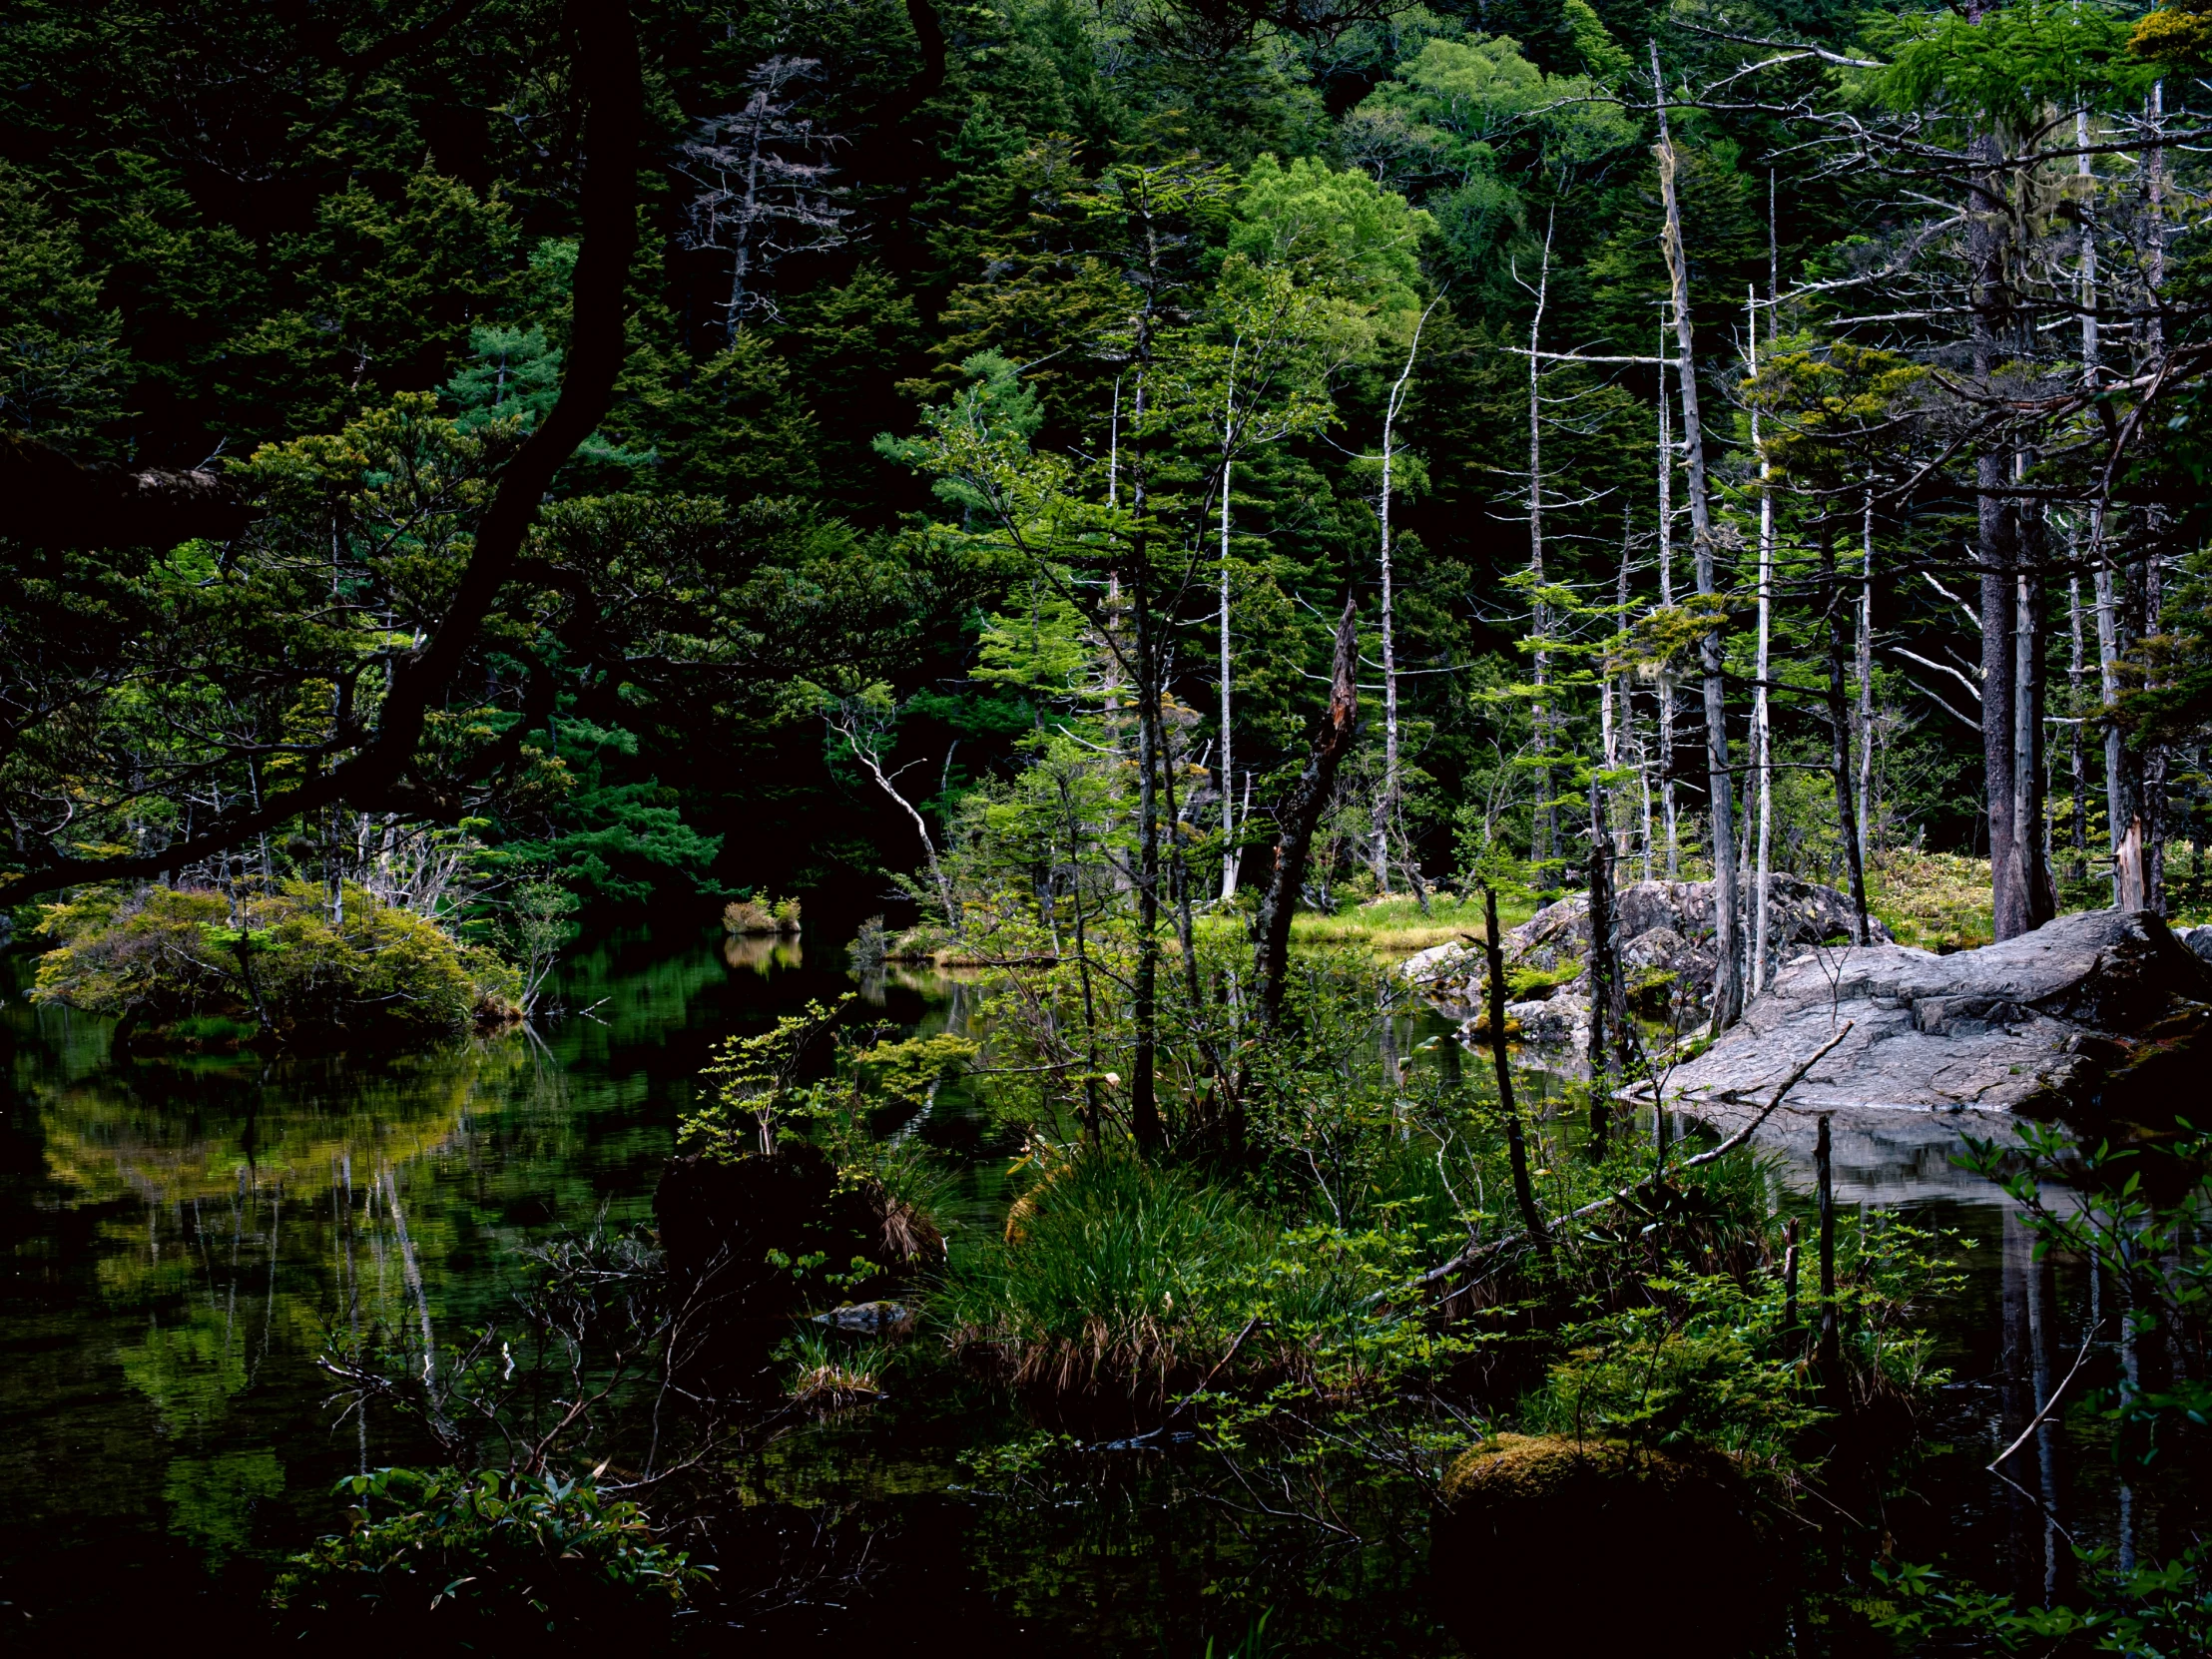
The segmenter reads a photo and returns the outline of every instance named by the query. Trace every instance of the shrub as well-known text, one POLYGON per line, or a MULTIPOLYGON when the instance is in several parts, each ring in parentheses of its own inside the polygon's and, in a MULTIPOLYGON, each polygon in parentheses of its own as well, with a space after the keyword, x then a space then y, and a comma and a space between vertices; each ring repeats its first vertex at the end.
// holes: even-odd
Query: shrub
POLYGON ((777 922, 766 905, 751 897, 731 901, 724 906, 723 919, 726 931, 732 935, 772 934, 778 931, 777 922))
POLYGON ((380 901, 361 887, 344 886, 340 917, 333 921, 325 888, 292 879, 242 895, 235 906, 222 892, 154 886, 127 895, 105 888, 45 909, 45 928, 62 942, 40 959, 33 998, 121 1018, 129 1039, 234 1048, 248 1038, 317 1046, 349 1041, 407 1044, 460 1033, 472 1022, 511 1018, 520 992, 519 976, 488 947, 461 944, 429 919, 380 901))
POLYGON ((352 1620, 365 1612, 402 1630, 424 1625, 465 1637, 467 1626, 486 1634, 496 1620, 524 1619, 537 1630, 590 1628, 633 1630, 642 1614, 674 1612, 709 1571, 657 1540, 637 1503, 607 1497, 591 1480, 477 1471, 387 1468, 341 1480, 336 1490, 357 1500, 356 1523, 346 1535, 327 1537, 292 1559, 271 1593, 274 1606, 294 1616, 323 1612, 352 1620))
POLYGON ((852 969, 863 974, 879 972, 884 964, 889 942, 880 913, 862 920, 852 941, 847 948, 848 962, 852 969))
POLYGON ((769 900, 747 897, 730 901, 724 906, 723 917, 726 932, 735 935, 797 934, 801 929, 802 900, 793 897, 769 900))

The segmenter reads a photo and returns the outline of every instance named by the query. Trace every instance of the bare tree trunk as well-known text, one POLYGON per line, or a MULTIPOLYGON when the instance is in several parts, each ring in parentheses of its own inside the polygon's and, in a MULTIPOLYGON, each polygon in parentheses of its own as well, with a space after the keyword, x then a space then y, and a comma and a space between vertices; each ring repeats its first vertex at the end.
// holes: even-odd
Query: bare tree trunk
MULTIPOLYGON (((1980 568, 1979 619, 1981 636, 1980 713, 1994 935, 1999 941, 2020 935, 2033 926, 2024 840, 2032 835, 2018 821, 2014 688, 2018 600, 2016 522, 2006 489, 2012 483, 2013 457, 2008 446, 1987 446, 1976 457, 1977 512, 1976 557, 1980 568)), ((1970 141, 1969 152, 1979 168, 1971 184, 1968 244, 1974 283, 1970 346, 1975 385, 1987 391, 2001 356, 2000 326, 2010 311, 2004 254, 2007 201, 1996 173, 1999 146, 1991 135, 1979 134, 1970 141)))
MULTIPOLYGON (((1658 367, 1658 532, 1657 551, 1661 608, 1671 608, 1674 602, 1672 579, 1672 436, 1666 384, 1667 341, 1665 327, 1662 323, 1658 367)), ((1675 689, 1671 665, 1661 665, 1658 693, 1661 809, 1665 838, 1665 872, 1668 880, 1679 879, 1679 836, 1674 775, 1673 731, 1675 718, 1675 689)))
POLYGON ((2046 609, 2038 556, 2039 526, 2024 506, 2014 511, 2016 560, 2013 674, 2013 813, 2014 843, 2026 902, 2027 927, 2032 930, 2056 914, 2045 848, 2044 719, 2046 675, 2042 648, 2046 609))
POLYGON ((1398 822, 1401 789, 1397 674, 1394 650, 1394 602, 1391 530, 1395 420, 1402 407, 1417 357, 1420 336, 1435 301, 1431 301, 1415 328, 1403 367, 1386 400, 1382 437, 1382 475, 1379 508, 1380 529, 1381 645, 1384 695, 1384 781, 1375 829, 1374 864, 1379 892, 1388 892, 1389 838, 1398 822))
MULTIPOLYGON (((1634 741, 1634 711, 1631 676, 1624 667, 1616 686, 1613 676, 1606 676, 1602 682, 1606 705, 1606 766, 1615 773, 1622 766, 1626 747, 1634 741), (1618 728, 1611 717, 1613 701, 1617 689, 1619 712, 1618 728)), ((1632 515, 1624 509, 1622 550, 1616 577, 1615 606, 1616 628, 1628 627, 1629 571, 1632 543, 1632 515)), ((1616 808, 1609 825, 1616 859, 1628 856, 1632 831, 1616 808)), ((1649 851, 1647 838, 1645 862, 1648 875, 1649 851)), ((1645 827, 1648 838, 1648 803, 1645 827)))
POLYGON ((1862 551, 1862 567, 1856 643, 1859 756, 1856 805, 1856 815, 1864 855, 1873 828, 1873 763, 1875 715, 1873 669, 1874 492, 1870 483, 1865 500, 1862 551))
MULTIPOLYGON (((1751 412, 1751 439, 1760 467, 1760 517, 1758 537, 1756 676, 1751 743, 1758 785, 1754 943, 1749 995, 1763 994, 1767 983, 1771 925, 1771 850, 1773 796, 1771 709, 1769 692, 1775 535, 1771 460, 1763 445, 1757 405, 1751 412)), ((1754 378, 1758 371, 1756 348, 1758 332, 1755 293, 1747 292, 1747 364, 1754 378)))
POLYGON ((1540 1254, 1548 1260, 1550 1238, 1534 1196, 1524 1130, 1513 1092, 1505 1023, 1504 967, 1495 891, 1484 884, 1485 950, 1489 1028, 1488 1039, 1502 1114, 1507 1132, 1510 1169, 1516 1203, 1524 1229, 1540 1254))
MULTIPOLYGON (((2069 877, 2077 886, 2087 880, 2087 812, 2083 738, 2087 707, 2084 696, 2084 638, 2079 578, 2077 574, 2069 577, 2068 740, 2072 803, 2069 830, 2069 877)), ((2075 549, 2069 549, 2071 563, 2075 549)))
POLYGON ((1255 1013, 1261 1027, 1272 1030, 1280 1023, 1292 920, 1309 861, 1314 833, 1332 793, 1341 764, 1355 737, 1358 710, 1356 598, 1348 596, 1336 638, 1331 698, 1324 727, 1314 743, 1305 768, 1282 813, 1273 874, 1255 921, 1255 1013))
MULTIPOLYGON (((1711 1027, 1717 1032, 1734 1025, 1742 1010, 1740 895, 1734 830, 1732 771, 1728 751, 1722 638, 1718 625, 1709 627, 1700 642, 1714 872, 1716 966, 1711 1027)), ((1651 56, 1660 139, 1657 153, 1665 214, 1663 244, 1671 280, 1697 586, 1701 598, 1716 594, 1715 564, 1695 367, 1695 340, 1679 197, 1676 187, 1677 160, 1667 121, 1664 84, 1654 41, 1651 56)))
POLYGON ((1852 787, 1851 725, 1847 705, 1843 647, 1842 594, 1837 571, 1832 531, 1821 538, 1828 631, 1828 708, 1832 742, 1832 766, 1854 908, 1854 942, 1862 946, 1871 943, 1860 820, 1856 811, 1852 787))
POLYGON ((1238 884, 1240 859, 1237 847, 1232 738, 1233 664, 1231 624, 1231 507, 1230 498, 1233 464, 1225 459, 1221 472, 1219 653, 1221 778, 1223 852, 1221 900, 1225 906, 1234 899, 1238 884))
POLYGON ((1538 798, 1533 815, 1531 860, 1541 866, 1555 856, 1556 830, 1549 760, 1552 719, 1547 696, 1549 655, 1546 647, 1548 616, 1543 597, 1544 567, 1539 336, 1547 300, 1551 228, 1548 224, 1529 334, 1528 421, 1529 484, 1527 505, 1530 545, 1532 670, 1534 689, 1531 710, 1536 756, 1538 798))
POLYGON ((1133 1039, 1131 1090, 1131 1128, 1140 1148, 1150 1152, 1165 1140, 1156 1095, 1159 936, 1160 826, 1157 770, 1160 764, 1157 742, 1159 707, 1158 641, 1154 640, 1145 549, 1140 542, 1132 574, 1132 610, 1138 702, 1139 861, 1137 885, 1139 938, 1132 991, 1133 1039))
POLYGON ((2113 863, 2113 902, 2119 909, 2131 911, 2144 908, 2145 900, 2138 808, 2139 790, 2134 774, 2134 758, 2127 749, 2117 718, 2119 696, 2118 662, 2125 645, 2121 636, 2120 595, 2115 591, 2117 574, 2104 547, 2100 513, 2092 518, 2092 537, 2103 556, 2093 576, 2097 623, 2108 825, 2113 863))

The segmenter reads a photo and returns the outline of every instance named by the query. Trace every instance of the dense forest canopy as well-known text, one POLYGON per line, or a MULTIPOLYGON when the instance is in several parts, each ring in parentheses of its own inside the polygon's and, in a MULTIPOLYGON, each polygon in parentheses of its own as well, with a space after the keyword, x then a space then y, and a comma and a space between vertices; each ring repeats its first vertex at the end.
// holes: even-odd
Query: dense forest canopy
MULTIPOLYGON (((377 880, 388 896, 442 889, 456 851, 552 873, 596 903, 841 884, 874 909, 879 867, 920 870, 1014 822, 1071 745, 1121 758, 1096 777, 1153 928, 1168 900, 1247 901, 1325 734, 1340 610, 1352 602, 1358 724, 1328 766, 1305 901, 1448 878, 1470 833, 1576 884, 1593 840, 1648 874, 1789 870, 1841 884, 1889 847, 1988 856, 1998 937, 2082 902, 2195 903, 2204 816, 2203 375, 2202 12, 2023 2, 1983 8, 1160 0, 612 5, 515 0, 235 7, 23 2, 0 39, 0 407, 12 505, 0 609, 0 860, 14 901, 97 878, 377 880)), ((948 920, 960 901, 943 871, 914 890, 948 920)))

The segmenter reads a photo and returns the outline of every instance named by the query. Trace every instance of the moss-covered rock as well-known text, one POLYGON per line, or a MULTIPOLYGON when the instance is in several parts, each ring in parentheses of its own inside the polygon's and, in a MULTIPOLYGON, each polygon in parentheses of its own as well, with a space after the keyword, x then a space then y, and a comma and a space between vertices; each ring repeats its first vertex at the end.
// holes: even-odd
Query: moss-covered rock
POLYGON ((1715 1453, 1638 1448, 1611 1441, 1505 1434, 1476 1446, 1453 1462, 1442 1485, 1445 1509, 1432 1534, 1431 1575, 1445 1624, 1472 1658, 1540 1653, 1548 1659, 1614 1659, 1641 1652, 1721 1659, 1753 1649, 1773 1634, 1777 1616, 1770 1551, 1755 1520, 1755 1497, 1733 1464, 1715 1453))

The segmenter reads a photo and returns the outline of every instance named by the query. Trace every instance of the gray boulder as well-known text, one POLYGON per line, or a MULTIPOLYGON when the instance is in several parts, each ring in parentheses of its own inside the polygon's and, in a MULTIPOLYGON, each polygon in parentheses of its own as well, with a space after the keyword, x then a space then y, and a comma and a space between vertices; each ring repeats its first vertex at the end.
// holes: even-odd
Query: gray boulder
POLYGON ((2212 1054, 2212 965, 2181 944, 2155 913, 2100 910, 2067 915, 2016 939, 1948 956, 1893 945, 1808 951, 1784 968, 1768 991, 1708 1051, 1665 1078, 1665 1095, 1686 1105, 1759 1103, 1847 1020, 1852 1031, 1790 1094, 1793 1109, 1994 1110, 2043 1115, 2107 1112, 2134 1119, 2200 1113, 2212 1094, 2202 1067, 2212 1054))
MULTIPOLYGON (((1715 964, 1713 883, 1652 880, 1626 885, 1616 895, 1616 934, 1628 986, 1659 986, 1661 1004, 1672 999, 1685 1017, 1709 1007, 1715 964)), ((1553 974, 1576 969, 1536 997, 1588 996, 1589 899, 1580 891, 1551 904, 1500 938, 1507 969, 1553 974)), ((1785 961, 1804 949, 1851 939, 1854 914, 1849 896, 1834 888, 1784 875, 1771 877, 1772 935, 1778 959, 1785 961)), ((1399 965, 1398 973, 1441 1007, 1462 1017, 1480 1017, 1485 1006, 1486 976, 1483 948, 1471 942, 1424 949, 1399 965)), ((1892 937, 1878 920, 1869 919, 1875 940, 1886 944, 1892 937)))

